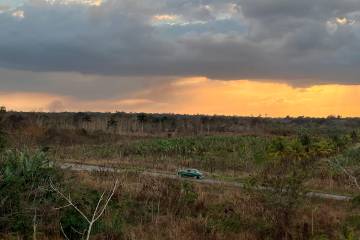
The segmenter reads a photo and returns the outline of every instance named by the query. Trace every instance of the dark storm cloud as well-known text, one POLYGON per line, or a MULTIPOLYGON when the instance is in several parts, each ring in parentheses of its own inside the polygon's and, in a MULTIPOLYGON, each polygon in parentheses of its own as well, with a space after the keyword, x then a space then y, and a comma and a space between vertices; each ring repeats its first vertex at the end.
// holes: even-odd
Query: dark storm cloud
POLYGON ((0 77, 0 90, 39 90, 86 97, 101 97, 143 88, 148 80, 158 78, 165 82, 169 75, 180 77, 197 75, 217 79, 269 79, 287 82, 294 85, 327 83, 360 83, 360 0, 304 0, 298 1, 276 0, 202 0, 158 0, 154 1, 112 0, 105 1, 98 7, 82 4, 80 0, 75 3, 63 4, 58 0, 53 5, 41 0, 26 1, 21 7, 0 13, 0 68, 7 72, 0 77), (94 91, 90 88, 70 87, 78 78, 83 80, 82 74, 86 74, 96 88, 103 87, 102 91, 94 91), (40 72, 50 72, 65 73, 59 78, 46 80, 40 72), (27 77, 22 71, 31 71, 31 77, 27 77), (14 13, 22 10, 24 17, 14 13))
POLYGON ((330 17, 337 17, 346 15, 350 12, 359 11, 360 6, 360 2, 356 0, 346 0, 342 1, 332 0, 305 0, 299 1, 277 0, 240 0, 243 11, 246 16, 256 19, 256 20, 273 19, 277 20, 280 17, 287 19, 288 18, 304 18, 324 20, 328 19, 330 17))
POLYGON ((155 40, 152 36, 152 29, 146 24, 143 16, 122 4, 110 3, 99 9, 89 8, 82 5, 50 5, 40 2, 23 6, 23 10, 25 15, 25 19, 17 19, 8 15, 0 16, 2 24, 0 35, 0 63, 1 67, 38 71, 73 71, 87 73, 106 74, 129 73, 136 69, 131 69, 135 63, 146 66, 147 62, 150 66, 145 67, 151 69, 151 65, 158 65, 152 59, 159 60, 165 55, 170 55, 170 50, 163 45, 161 40, 155 40))
POLYGON ((0 69, 0 92, 4 91, 11 92, 35 92, 39 93, 43 92, 47 93, 73 97, 81 99, 110 99, 120 97, 125 98, 135 92, 150 88, 157 85, 162 85, 174 79, 170 77, 163 78, 161 77, 148 77, 145 79, 142 77, 133 77, 103 76, 91 74, 86 75, 77 73, 51 72, 40 72, 16 71, 0 69))

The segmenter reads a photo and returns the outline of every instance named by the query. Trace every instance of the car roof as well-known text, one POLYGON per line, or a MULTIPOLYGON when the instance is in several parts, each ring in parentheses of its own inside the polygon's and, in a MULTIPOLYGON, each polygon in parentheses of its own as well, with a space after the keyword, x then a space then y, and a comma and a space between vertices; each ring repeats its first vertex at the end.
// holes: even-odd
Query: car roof
POLYGON ((189 169, 183 169, 186 171, 192 171, 201 172, 199 170, 195 169, 187 168, 189 169))

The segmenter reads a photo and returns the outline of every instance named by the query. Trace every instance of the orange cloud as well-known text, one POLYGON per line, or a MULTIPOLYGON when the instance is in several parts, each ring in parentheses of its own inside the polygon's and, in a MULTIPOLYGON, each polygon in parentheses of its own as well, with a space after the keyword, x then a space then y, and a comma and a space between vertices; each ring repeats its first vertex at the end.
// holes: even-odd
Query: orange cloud
POLYGON ((179 80, 169 86, 163 86, 151 91, 146 91, 142 97, 146 97, 163 102, 168 103, 160 109, 155 109, 149 105, 147 111, 156 111, 165 112, 213 114, 240 115, 266 115, 275 117, 288 115, 295 116, 311 116, 322 117, 330 115, 355 116, 360 116, 360 108, 357 106, 360 101, 360 86, 352 85, 319 85, 306 88, 295 88, 283 83, 267 82, 260 82, 244 80, 234 81, 219 81, 211 80, 201 77, 196 78, 188 78, 179 80))
POLYGON ((27 111, 38 110, 54 110, 58 106, 69 111, 82 111, 86 110, 99 111, 117 111, 171 112, 175 113, 243 115, 266 115, 275 117, 288 115, 295 116, 309 116, 322 117, 330 115, 355 116, 360 116, 360 109, 357 105, 360 101, 360 85, 319 85, 306 88, 295 88, 283 83, 249 81, 245 80, 233 81, 216 81, 201 77, 181 79, 168 84, 148 89, 144 91, 131 94, 129 98, 123 99, 97 100, 93 101, 78 100, 68 97, 37 93, 0 93, 0 105, 5 105, 10 109, 27 111))
POLYGON ((48 104, 55 101, 59 101, 59 99, 64 99, 64 97, 49 95, 51 94, 39 93, 26 93, 20 92, 10 93, 0 92, 0 105, 5 105, 8 109, 20 111, 42 111, 46 110, 48 104))
POLYGON ((163 14, 165 15, 157 15, 153 16, 153 19, 157 21, 173 21, 177 19, 179 17, 175 15, 163 14))

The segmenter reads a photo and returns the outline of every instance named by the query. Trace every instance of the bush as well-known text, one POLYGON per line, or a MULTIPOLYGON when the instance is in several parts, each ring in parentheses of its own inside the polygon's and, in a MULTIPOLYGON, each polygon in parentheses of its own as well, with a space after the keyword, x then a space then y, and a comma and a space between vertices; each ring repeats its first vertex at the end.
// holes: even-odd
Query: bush
POLYGON ((53 195, 48 190, 48 178, 59 179, 61 176, 57 170, 51 166, 44 153, 39 151, 34 153, 15 151, 6 151, 2 156, 0 163, 0 224, 0 232, 4 233, 9 232, 14 232, 26 237, 32 234, 35 216, 37 211, 38 219, 35 221, 41 221, 41 218, 47 218, 51 211, 45 209, 54 199, 53 195))
POLYGON ((271 234, 274 239, 289 239, 294 237, 293 232, 296 217, 299 210, 304 201, 306 190, 304 185, 310 173, 313 160, 305 158, 290 160, 285 158, 281 158, 270 162, 268 164, 259 174, 250 180, 249 190, 252 198, 262 206, 261 210, 264 221, 270 225, 271 234))

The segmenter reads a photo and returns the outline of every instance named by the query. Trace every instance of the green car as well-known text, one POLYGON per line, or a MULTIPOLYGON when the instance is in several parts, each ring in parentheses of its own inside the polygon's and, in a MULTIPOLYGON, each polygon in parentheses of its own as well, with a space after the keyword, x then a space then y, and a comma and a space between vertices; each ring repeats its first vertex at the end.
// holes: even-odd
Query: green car
POLYGON ((184 170, 179 170, 177 174, 181 177, 187 177, 199 179, 203 178, 203 175, 199 170, 195 169, 182 169, 184 170))

